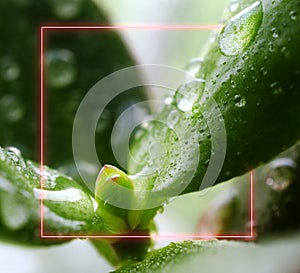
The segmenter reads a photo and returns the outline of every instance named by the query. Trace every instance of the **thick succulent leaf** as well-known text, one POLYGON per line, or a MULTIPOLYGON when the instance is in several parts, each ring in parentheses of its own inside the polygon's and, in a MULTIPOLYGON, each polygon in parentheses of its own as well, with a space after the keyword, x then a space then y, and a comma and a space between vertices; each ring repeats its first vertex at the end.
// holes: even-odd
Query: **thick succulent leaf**
POLYGON ((166 247, 151 253, 148 256, 143 262, 135 263, 123 267, 114 273, 160 273, 169 272, 180 273, 184 272, 197 273, 242 272, 246 273, 254 272, 267 273, 298 272, 300 268, 300 263, 298 257, 300 249, 300 237, 296 236, 291 239, 270 244, 263 246, 256 246, 251 243, 220 241, 189 241, 176 243, 172 243, 166 247))
MULTIPOLYGON (((132 146, 132 157, 136 160, 130 162, 130 173, 139 172, 146 165, 157 159, 160 163, 157 172, 148 179, 137 179, 137 184, 143 183, 155 191, 169 186, 171 177, 174 181, 173 187, 182 183, 182 172, 190 169, 194 163, 193 157, 198 148, 193 139, 197 139, 200 145, 200 159, 195 177, 185 190, 187 192, 198 190, 207 169, 208 162, 212 155, 221 156, 220 149, 226 149, 226 155, 222 169, 216 181, 221 182, 246 172, 262 163, 273 158, 277 154, 295 143, 300 138, 300 126, 299 112, 300 86, 299 76, 300 66, 300 60, 298 56, 300 24, 298 24, 296 16, 292 16, 293 12, 299 9, 300 2, 286 0, 270 1, 257 1, 253 8, 246 8, 255 2, 251 1, 242 1, 239 7, 235 12, 235 19, 227 22, 220 36, 210 46, 199 71, 198 76, 205 80, 205 89, 200 86, 191 91, 188 87, 178 89, 189 98, 189 92, 198 92, 198 96, 190 110, 183 109, 182 118, 178 120, 174 127, 192 131, 191 127, 197 132, 190 134, 191 141, 180 140, 175 141, 170 129, 163 131, 159 126, 154 124, 145 129, 143 135, 137 135, 132 146), (228 29, 243 28, 247 34, 242 37, 231 37, 229 43, 242 43, 241 39, 252 35, 251 39, 246 41, 237 54, 223 54, 220 48, 220 40, 229 38, 228 29), (145 157, 148 153, 148 143, 155 142, 156 133, 165 132, 164 144, 171 157, 151 158, 151 162, 145 162, 145 157), (216 120, 223 117, 226 130, 226 145, 219 140, 222 127, 217 130, 212 130, 206 123, 210 120, 216 120), (190 155, 177 171, 172 163, 180 163, 179 159, 174 155, 178 152, 185 153, 187 150, 190 155), (213 106, 214 102, 219 106, 221 117, 213 106), (214 145, 213 139, 217 140, 214 145)), ((168 105, 160 115, 172 117, 168 105)), ((173 103, 180 109, 180 103, 175 96, 173 103)), ((238 35, 238 31, 230 35, 238 35)))
POLYGON ((56 243, 61 240, 46 240, 41 238, 40 221, 41 223, 41 211, 43 215, 44 230, 41 232, 45 235, 56 235, 87 234, 96 230, 101 230, 102 226, 102 222, 94 213, 94 201, 90 196, 80 185, 69 177, 63 175, 56 171, 45 166, 42 171, 43 175, 43 179, 41 179, 41 171, 39 166, 33 162, 24 160, 20 155, 16 149, 4 149, 0 148, 0 234, 1 240, 31 245, 56 243), (43 189, 41 189, 40 181, 43 181, 43 189), (39 202, 43 197, 43 205, 39 202))

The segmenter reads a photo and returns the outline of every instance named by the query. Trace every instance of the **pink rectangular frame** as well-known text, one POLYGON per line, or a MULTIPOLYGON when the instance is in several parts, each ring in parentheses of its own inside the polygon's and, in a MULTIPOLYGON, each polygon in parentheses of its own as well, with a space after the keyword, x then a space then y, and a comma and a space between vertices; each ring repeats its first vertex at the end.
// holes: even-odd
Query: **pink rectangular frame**
MULTIPOLYGON (((146 30, 204 30, 221 29, 223 25, 127 25, 99 26, 75 25, 59 26, 53 25, 55 26, 41 26, 40 29, 40 125, 40 155, 41 189, 43 189, 43 176, 44 154, 44 91, 44 62, 45 40, 46 31, 51 30, 100 30, 146 30)), ((250 229, 249 234, 225 235, 207 235, 203 234, 195 235, 178 234, 162 235, 146 235, 142 236, 132 235, 133 236, 125 235, 116 235, 114 236, 108 235, 48 235, 44 234, 44 222, 43 215, 44 217, 43 204, 43 196, 41 196, 40 203, 40 214, 41 218, 40 227, 40 237, 47 239, 54 238, 52 239, 85 238, 143 238, 166 239, 182 240, 187 239, 210 239, 214 238, 219 239, 232 239, 251 240, 255 239, 254 225, 254 174, 252 170, 250 173, 250 209, 249 207, 250 229)))

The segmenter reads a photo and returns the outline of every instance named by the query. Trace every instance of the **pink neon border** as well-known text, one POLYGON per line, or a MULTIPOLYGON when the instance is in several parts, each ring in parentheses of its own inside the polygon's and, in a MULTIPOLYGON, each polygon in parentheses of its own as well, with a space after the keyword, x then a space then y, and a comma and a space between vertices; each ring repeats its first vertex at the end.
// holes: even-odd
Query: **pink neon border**
MULTIPOLYGON (((40 29, 40 168, 41 176, 40 181, 41 185, 41 189, 43 189, 44 153, 44 38, 46 30, 106 30, 181 30, 204 30, 221 29, 222 25, 215 24, 217 25, 125 25, 103 26, 90 26, 84 25, 80 26, 76 25, 60 26, 41 26, 40 29)), ((255 238, 254 227, 254 175, 252 170, 250 173, 250 227, 250 234, 242 235, 188 235, 184 234, 156 235, 116 235, 112 236, 110 235, 46 235, 43 233, 44 229, 44 223, 43 218, 44 214, 43 207, 43 196, 41 196, 40 203, 40 214, 41 218, 40 225, 40 238, 57 238, 55 239, 74 238, 133 238, 140 239, 144 238, 165 239, 214 239, 212 238, 221 239, 237 239, 252 240, 255 238)))

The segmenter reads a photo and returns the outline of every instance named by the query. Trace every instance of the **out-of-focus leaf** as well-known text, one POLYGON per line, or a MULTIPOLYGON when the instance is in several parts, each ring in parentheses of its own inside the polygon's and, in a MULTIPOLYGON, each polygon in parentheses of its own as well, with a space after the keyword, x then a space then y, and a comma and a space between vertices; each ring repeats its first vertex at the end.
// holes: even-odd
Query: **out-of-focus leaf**
POLYGON ((211 241, 189 241, 177 243, 173 243, 159 250, 150 253, 144 261, 138 263, 134 263, 123 267, 115 272, 118 273, 164 273, 168 272, 177 273, 187 272, 194 273, 215 273, 226 272, 239 273, 237 272, 250 273, 255 272, 266 273, 299 272, 300 268, 299 254, 300 248, 300 236, 295 236, 290 238, 262 246, 254 245, 251 243, 220 241, 215 240, 211 241))

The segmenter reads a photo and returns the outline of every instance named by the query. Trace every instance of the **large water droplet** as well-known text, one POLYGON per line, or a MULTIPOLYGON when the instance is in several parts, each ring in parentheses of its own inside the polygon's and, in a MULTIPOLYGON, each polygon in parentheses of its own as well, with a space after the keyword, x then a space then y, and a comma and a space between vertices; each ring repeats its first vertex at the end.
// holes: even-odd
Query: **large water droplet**
POLYGON ((71 19, 77 16, 81 10, 82 0, 52 0, 53 10, 57 16, 63 19, 71 19))
POLYGON ((54 88, 62 88, 66 87, 72 83, 75 79, 77 71, 75 64, 75 59, 74 55, 71 51, 64 49, 53 49, 46 53, 46 59, 45 61, 47 70, 46 79, 49 85, 54 88))
POLYGON ((175 102, 178 108, 183 111, 190 111, 195 103, 197 101, 201 98, 203 93, 205 84, 204 80, 199 79, 186 83, 182 84, 176 91, 175 96, 175 102))
POLYGON ((239 95, 235 95, 234 100, 235 104, 237 107, 241 107, 245 106, 246 102, 246 99, 243 97, 239 95))
POLYGON ((203 59, 201 58, 194 58, 190 60, 185 69, 188 74, 193 77, 195 77, 200 69, 201 66, 203 62, 203 59))
POLYGON ((10 82, 15 80, 19 77, 20 73, 20 68, 17 62, 13 57, 9 56, 5 56, 0 59, 0 75, 3 81, 10 82))
POLYGON ((280 158, 271 162, 270 165, 271 169, 268 174, 265 183, 269 186, 274 190, 277 191, 281 191, 287 189, 291 183, 292 183, 295 178, 295 174, 297 166, 297 165, 292 159, 288 158, 280 158))
MULTIPOLYGON (((25 113, 25 110, 23 105, 19 100, 18 98, 11 95, 6 95, 0 99, 0 108, 6 122, 13 123, 18 121, 22 119, 25 113)), ((0 115, 1 117, 1 113, 0 115)))
POLYGON ((164 101, 165 104, 169 105, 173 102, 173 98, 171 97, 166 97, 164 101))
POLYGON ((262 21, 263 13, 261 1, 256 1, 250 6, 234 16, 228 21, 222 30, 219 36, 219 41, 218 39, 220 49, 223 54, 229 56, 236 55, 242 53, 247 47, 255 37, 258 30, 262 21))

